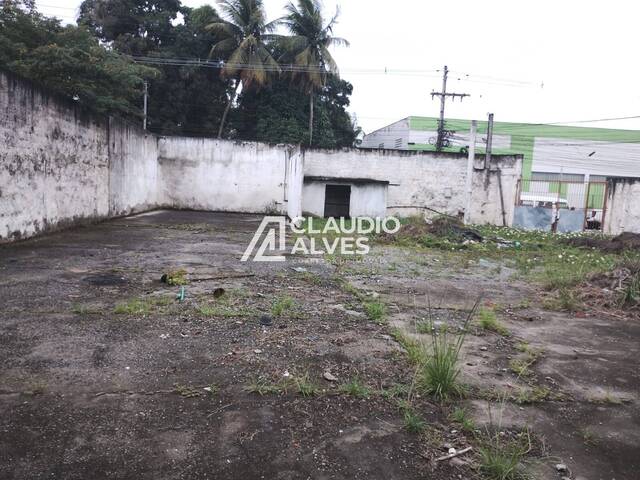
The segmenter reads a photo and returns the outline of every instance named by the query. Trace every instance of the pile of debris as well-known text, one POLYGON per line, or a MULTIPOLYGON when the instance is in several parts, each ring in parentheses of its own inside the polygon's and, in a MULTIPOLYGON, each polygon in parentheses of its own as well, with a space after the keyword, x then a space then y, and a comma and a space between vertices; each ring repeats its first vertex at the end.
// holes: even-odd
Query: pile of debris
POLYGON ((566 243, 573 246, 580 247, 596 248, 608 253, 620 253, 625 250, 640 250, 640 234, 629 232, 625 232, 612 238, 597 236, 599 237, 594 237, 586 236, 567 239, 566 243))
POLYGON ((597 307, 603 307, 608 310, 618 310, 626 312, 634 312, 640 315, 640 262, 627 262, 620 263, 614 270, 591 275, 580 287, 580 295, 583 302, 589 305, 597 307))
POLYGON ((381 236, 381 240, 389 242, 408 241, 415 241, 419 243, 425 243, 425 239, 431 237, 457 244, 465 244, 473 242, 481 242, 484 240, 482 235, 475 230, 467 227, 459 220, 453 217, 443 215, 430 220, 425 221, 422 217, 413 219, 408 223, 402 226, 399 231, 393 234, 385 234, 381 236))

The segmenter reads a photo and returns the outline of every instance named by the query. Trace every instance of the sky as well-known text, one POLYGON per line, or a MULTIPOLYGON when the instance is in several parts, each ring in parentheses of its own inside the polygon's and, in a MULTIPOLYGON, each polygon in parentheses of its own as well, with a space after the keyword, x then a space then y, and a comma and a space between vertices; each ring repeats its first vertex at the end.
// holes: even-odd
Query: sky
MULTIPOLYGON (((349 109, 366 133, 408 116, 438 116, 440 103, 429 95, 432 90, 441 90, 443 65, 451 71, 447 88, 449 92, 468 93, 471 97, 447 103, 446 118, 486 119, 488 113, 494 113, 495 120, 531 123, 570 123, 574 121, 640 116, 640 63, 637 59, 637 23, 640 16, 640 3, 628 0, 518 0, 456 0, 449 2, 434 2, 426 0, 324 0, 325 14, 330 18, 339 3, 341 13, 334 34, 347 39, 351 47, 332 50, 343 77, 355 86, 349 109)), ((73 22, 81 0, 37 0, 40 13, 58 16, 66 22, 73 22)), ((640 118, 585 124, 589 126, 640 130, 640 118)), ((265 0, 268 15, 273 18, 281 15, 287 0, 265 0)), ((215 0, 182 0, 183 4, 192 7, 208 4, 215 5, 215 0)))

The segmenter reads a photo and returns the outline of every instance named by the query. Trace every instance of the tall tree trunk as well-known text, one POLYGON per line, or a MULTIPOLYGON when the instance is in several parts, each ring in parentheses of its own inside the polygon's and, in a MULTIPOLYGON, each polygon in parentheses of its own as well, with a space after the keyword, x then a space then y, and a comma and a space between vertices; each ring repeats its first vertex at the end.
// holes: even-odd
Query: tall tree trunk
POLYGON ((314 109, 314 94, 312 90, 310 93, 310 104, 309 125, 309 146, 311 146, 313 142, 313 131, 314 109))
POLYGON ((229 111, 232 104, 235 100, 240 84, 240 80, 237 80, 232 94, 229 98, 225 109, 223 115, 219 128, 218 135, 217 139, 221 139, 223 131, 229 111))

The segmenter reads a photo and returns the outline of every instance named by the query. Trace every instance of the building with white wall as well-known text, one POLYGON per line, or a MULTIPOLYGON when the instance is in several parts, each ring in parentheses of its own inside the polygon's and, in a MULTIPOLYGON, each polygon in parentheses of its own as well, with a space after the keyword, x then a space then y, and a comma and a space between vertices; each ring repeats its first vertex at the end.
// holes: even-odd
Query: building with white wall
MULTIPOLYGON (((562 176, 566 179, 583 182, 594 181, 604 181, 607 176, 640 177, 640 131, 553 125, 495 122, 492 151, 497 154, 523 154, 523 178, 534 180, 558 180, 562 176)), ((411 116, 365 135, 360 148, 412 150, 428 151, 434 150, 438 124, 438 118, 411 116)), ((469 145, 470 120, 447 119, 446 129, 454 132, 450 140, 450 145, 446 150, 457 151, 469 145)), ((479 121, 476 143, 476 152, 483 152, 486 145, 487 121, 479 121)))

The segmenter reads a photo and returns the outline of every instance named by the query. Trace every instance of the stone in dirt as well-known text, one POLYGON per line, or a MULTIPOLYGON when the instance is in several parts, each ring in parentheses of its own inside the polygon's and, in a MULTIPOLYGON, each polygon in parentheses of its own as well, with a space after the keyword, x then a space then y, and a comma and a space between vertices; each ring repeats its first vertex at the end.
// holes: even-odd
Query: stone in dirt
POLYGON ((325 371, 323 374, 323 378, 328 381, 332 382, 336 382, 338 379, 337 377, 333 375, 330 371, 325 371))
POLYGON ((260 324, 264 326, 268 326, 272 325, 273 321, 271 317, 267 315, 264 315, 260 317, 260 324))

